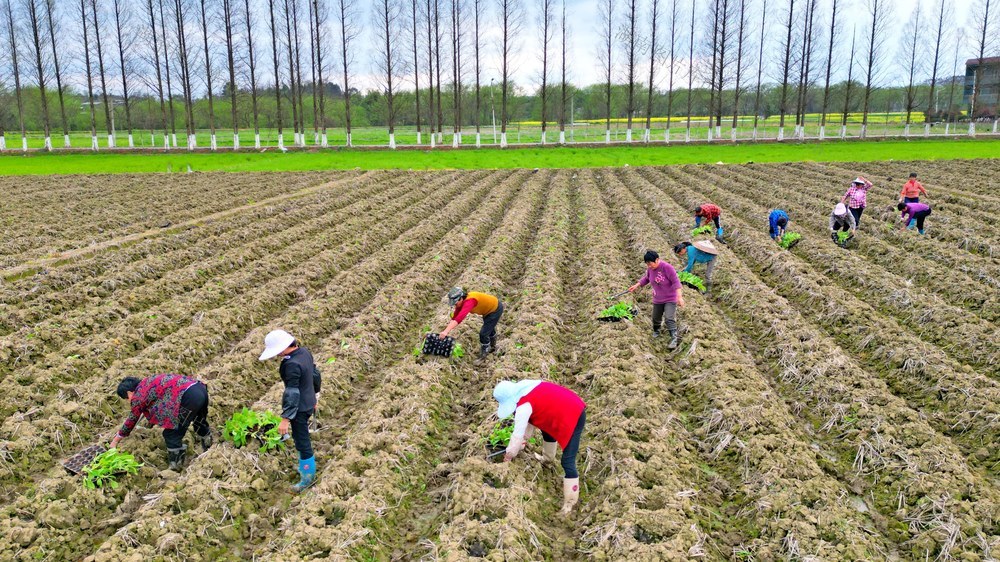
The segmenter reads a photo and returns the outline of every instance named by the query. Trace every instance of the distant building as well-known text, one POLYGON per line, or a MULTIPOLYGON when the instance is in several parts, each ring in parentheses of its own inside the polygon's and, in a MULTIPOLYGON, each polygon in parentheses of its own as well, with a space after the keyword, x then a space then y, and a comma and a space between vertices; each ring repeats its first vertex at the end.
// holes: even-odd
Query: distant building
POLYGON ((1000 100, 1000 56, 980 59, 976 58, 967 60, 963 100, 967 107, 971 104, 974 87, 978 72, 980 81, 976 104, 976 115, 988 115, 993 117, 997 116, 997 107, 1000 100))

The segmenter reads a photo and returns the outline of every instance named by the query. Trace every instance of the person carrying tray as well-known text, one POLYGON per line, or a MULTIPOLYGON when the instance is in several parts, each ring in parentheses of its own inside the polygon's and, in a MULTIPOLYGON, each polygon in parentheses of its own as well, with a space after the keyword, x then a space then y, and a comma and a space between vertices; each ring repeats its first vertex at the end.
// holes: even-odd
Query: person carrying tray
POLYGON ((538 428, 542 434, 542 455, 538 458, 547 463, 554 463, 557 443, 563 450, 561 464, 564 470, 563 488, 564 496, 561 512, 568 515, 579 500, 579 476, 576 460, 586 419, 586 404, 575 392, 556 384, 539 380, 501 381, 494 388, 493 395, 499 404, 497 414, 498 418, 505 419, 514 414, 514 426, 504 459, 505 463, 512 461, 531 438, 534 428, 538 428))
POLYGON ((206 385, 196 379, 177 374, 157 374, 140 380, 134 377, 126 377, 119 382, 116 392, 121 399, 127 399, 131 406, 131 411, 120 429, 110 443, 110 447, 115 448, 124 438, 128 437, 142 417, 146 417, 152 425, 164 427, 163 436, 167 449, 169 470, 180 470, 184 463, 187 447, 182 440, 192 424, 197 440, 205 451, 212 446, 213 440, 207 420, 209 399, 206 385))
POLYGON ((692 273, 693 266, 697 263, 706 263, 706 268, 705 283, 706 293, 711 291, 712 281, 712 277, 716 262, 718 250, 710 241, 704 240, 692 243, 688 241, 682 242, 673 247, 673 252, 682 259, 687 259, 687 266, 681 271, 689 273, 692 273))
POLYGON ((446 327, 438 336, 442 339, 446 337, 471 313, 483 316, 483 325, 480 331, 479 338, 481 346, 478 361, 483 361, 489 353, 496 351, 497 341, 497 333, 496 328, 504 310, 504 306, 498 297, 483 292, 469 292, 460 287, 454 287, 448 292, 447 297, 450 306, 454 307, 450 321, 446 327))
POLYGON ((702 219, 709 220, 713 222, 716 229, 716 240, 724 244, 723 235, 724 231, 721 225, 721 208, 713 204, 706 203, 699 206, 694 209, 695 225, 696 228, 700 226, 702 219))
POLYGON ((321 376, 308 349, 300 346, 293 336, 283 330, 274 330, 267 334, 264 340, 265 348, 259 358, 261 362, 277 357, 281 357, 279 373, 285 387, 282 399, 282 412, 278 430, 281 435, 288 435, 290 430, 299 458, 298 470, 301 480, 292 487, 293 492, 298 493, 303 491, 316 481, 316 467, 314 454, 309 433, 309 418, 317 411, 321 385, 321 376))
POLYGON ((780 242, 785 233, 787 225, 789 221, 789 217, 786 211, 780 209, 776 209, 770 212, 768 219, 769 225, 769 234, 771 238, 777 242, 780 242))
POLYGON ((649 249, 644 255, 643 260, 647 268, 643 275, 628 291, 633 293, 641 287, 651 284, 653 293, 653 307, 652 322, 654 339, 659 337, 661 324, 665 315, 667 329, 671 337, 668 349, 675 349, 679 343, 678 339, 676 321, 676 311, 678 306, 683 307, 682 287, 674 267, 668 263, 660 259, 658 253, 649 249))
POLYGON ((931 209, 928 204, 920 203, 905 203, 901 202, 897 204, 897 210, 901 211, 900 223, 900 230, 907 229, 914 221, 919 234, 924 235, 924 225, 926 217, 931 214, 931 209))
POLYGON ((853 236, 857 227, 853 214, 849 212, 847 206, 842 203, 838 203, 829 216, 829 228, 832 240, 836 243, 840 244, 838 235, 838 231, 849 232, 853 236))

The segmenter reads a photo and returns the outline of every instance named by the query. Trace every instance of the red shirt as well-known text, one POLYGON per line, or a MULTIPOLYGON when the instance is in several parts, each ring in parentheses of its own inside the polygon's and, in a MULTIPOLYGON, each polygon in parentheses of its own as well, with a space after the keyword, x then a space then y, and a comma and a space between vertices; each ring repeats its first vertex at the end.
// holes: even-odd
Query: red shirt
POLYGON ((181 398, 185 391, 199 382, 198 380, 175 374, 160 374, 142 379, 132 396, 130 414, 117 434, 122 437, 127 437, 141 418, 145 417, 154 425, 159 425, 166 429, 175 429, 180 422, 179 416, 181 398))
POLYGON ((920 182, 914 179, 909 179, 900 192, 900 196, 903 197, 915 198, 920 196, 920 194, 927 195, 927 192, 920 182))
POLYGON ((555 439, 563 449, 567 447, 582 413, 586 406, 580 397, 572 391, 568 389, 550 382, 542 382, 518 401, 518 406, 527 403, 531 404, 532 412, 528 422, 555 439))
POLYGON ((455 322, 460 324, 473 309, 477 306, 478 302, 475 298, 466 298, 460 305, 455 307, 452 318, 455 322))
POLYGON ((710 220, 720 217, 721 213, 721 208, 713 204, 705 204, 700 207, 701 212, 701 216, 710 220))

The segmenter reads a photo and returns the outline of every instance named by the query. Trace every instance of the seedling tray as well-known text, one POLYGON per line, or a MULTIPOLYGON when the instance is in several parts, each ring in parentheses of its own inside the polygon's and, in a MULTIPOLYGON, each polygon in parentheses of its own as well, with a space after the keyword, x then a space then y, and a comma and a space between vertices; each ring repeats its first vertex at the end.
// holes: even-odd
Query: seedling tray
POLYGON ((97 444, 88 447, 76 454, 63 461, 63 466, 70 474, 75 475, 79 474, 90 465, 97 456, 105 452, 106 448, 103 445, 97 444))
POLYGON ((432 355, 444 357, 451 357, 455 344, 455 339, 449 336, 441 339, 438 334, 431 333, 426 335, 422 349, 423 354, 428 355, 432 355))

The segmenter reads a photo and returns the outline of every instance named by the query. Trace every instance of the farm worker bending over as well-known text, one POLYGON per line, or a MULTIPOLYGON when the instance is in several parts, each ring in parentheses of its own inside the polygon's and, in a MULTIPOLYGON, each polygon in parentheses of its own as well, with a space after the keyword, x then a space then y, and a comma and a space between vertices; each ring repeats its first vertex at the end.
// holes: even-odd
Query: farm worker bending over
POLYGON ((710 241, 700 241, 693 243, 685 241, 676 245, 673 249, 674 253, 682 259, 687 258, 687 265, 682 271, 692 273, 693 266, 697 263, 706 263, 705 285, 707 293, 711 290, 712 282, 712 276, 716 262, 718 251, 710 241))
POLYGON ((696 228, 700 226, 702 219, 711 220, 716 228, 716 239, 720 242, 724 243, 723 238, 723 228, 721 225, 721 209, 717 206, 713 204, 702 204, 694 209, 695 225, 696 228))
MULTIPOLYGON (((902 203, 919 203, 919 198, 920 194, 927 195, 927 191, 917 179, 917 173, 911 173, 907 182, 901 190, 899 202, 902 203)), ((915 225, 915 220, 910 220, 908 228, 912 229, 915 225)))
POLYGON ((853 214, 849 212, 846 206, 842 203, 837 203, 829 218, 829 226, 831 237, 834 242, 839 242, 837 231, 849 232, 853 235, 856 230, 856 223, 853 214))
POLYGON ((927 204, 921 203, 907 203, 899 202, 896 208, 901 211, 901 219, 900 230, 905 229, 910 222, 915 222, 918 230, 919 234, 924 235, 924 224, 926 217, 931 214, 931 209, 927 204))
POLYGON ((120 398, 130 400, 131 412, 109 446, 116 447, 121 440, 128 436, 144 415, 152 424, 164 427, 163 434, 167 449, 170 470, 179 470, 183 465, 187 447, 182 441, 191 423, 197 440, 205 451, 214 443, 207 420, 209 398, 206 385, 196 379, 176 374, 160 374, 141 379, 126 376, 119 384, 116 392, 120 398))
POLYGON ((309 419, 317 409, 322 377, 315 365, 311 354, 305 347, 300 347, 294 337, 284 330, 274 330, 267 334, 264 339, 265 349, 258 359, 263 361, 276 357, 281 357, 279 373, 285 387, 282 399, 281 421, 278 428, 281 435, 287 435, 290 429, 299 458, 299 467, 300 481, 292 487, 294 492, 301 492, 313 484, 316 477, 315 460, 308 428, 309 419))
POLYGON ((486 358, 487 354, 496 351, 497 337, 496 327, 504 311, 504 305, 496 296, 479 292, 468 292, 459 286, 450 290, 447 295, 448 302, 454 309, 447 327, 440 334, 441 338, 447 337, 466 317, 470 313, 476 314, 483 317, 483 324, 479 336, 481 347, 478 361, 486 358))
POLYGON ((840 202, 846 204, 854 218, 856 227, 860 227, 860 219, 867 205, 867 196, 869 189, 874 185, 869 181, 862 177, 858 177, 853 181, 840 202))
POLYGON ((777 241, 780 241, 785 232, 789 219, 788 215, 784 210, 776 209, 769 214, 769 233, 771 238, 777 241))
POLYGON ((629 292, 634 292, 641 287, 651 284, 653 293, 653 310, 652 321, 654 338, 660 336, 661 323, 665 314, 667 329, 671 337, 668 347, 673 350, 678 344, 676 321, 676 311, 678 306, 684 307, 681 284, 673 266, 660 259, 658 253, 652 250, 648 250, 643 257, 647 269, 638 282, 629 288, 629 292))
POLYGON ((556 384, 537 380, 523 380, 518 382, 500 381, 494 389, 493 396, 499 403, 497 415, 502 420, 514 413, 514 427, 504 460, 509 463, 526 445, 534 428, 541 430, 543 440, 542 449, 544 462, 554 462, 557 442, 563 451, 561 464, 565 472, 563 484, 564 498, 562 513, 568 514, 579 499, 579 475, 577 469, 576 459, 585 422, 585 404, 579 396, 572 391, 556 384))

